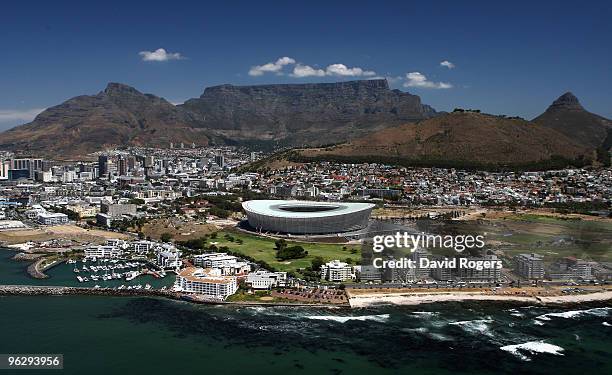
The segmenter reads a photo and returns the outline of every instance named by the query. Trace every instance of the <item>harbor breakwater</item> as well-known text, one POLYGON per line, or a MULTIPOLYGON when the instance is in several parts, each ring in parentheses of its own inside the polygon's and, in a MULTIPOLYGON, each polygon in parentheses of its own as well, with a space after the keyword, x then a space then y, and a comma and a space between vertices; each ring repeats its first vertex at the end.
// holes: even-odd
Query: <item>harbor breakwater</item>
POLYGON ((162 290, 123 290, 103 288, 90 288, 80 287, 58 286, 43 286, 21 285, 0 285, 0 295, 8 296, 23 295, 33 296, 40 295, 89 295, 112 296, 153 296, 177 299, 181 299, 181 295, 175 292, 162 290))
POLYGON ((211 299, 195 298, 191 295, 168 290, 122 289, 76 287, 60 286, 43 286, 21 285, 0 285, 0 296, 56 296, 79 295, 107 296, 114 297, 158 297, 189 302, 197 304, 232 305, 246 306, 293 307, 329 308, 350 307, 347 305, 340 305, 305 303, 253 302, 240 301, 232 302, 211 299))

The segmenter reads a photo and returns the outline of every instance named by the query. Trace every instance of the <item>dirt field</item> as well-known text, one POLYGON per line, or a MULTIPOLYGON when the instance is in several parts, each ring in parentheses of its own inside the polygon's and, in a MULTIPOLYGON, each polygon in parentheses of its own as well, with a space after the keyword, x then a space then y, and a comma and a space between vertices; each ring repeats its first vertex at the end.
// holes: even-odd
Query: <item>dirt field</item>
POLYGON ((95 229, 86 229, 73 225, 60 225, 37 229, 5 231, 0 231, 0 242, 4 242, 7 244, 16 244, 31 241, 48 241, 54 239, 68 239, 80 242, 104 242, 106 239, 113 238, 127 239, 131 237, 124 234, 95 229))
POLYGON ((483 219, 487 219, 492 220, 512 218, 518 215, 535 215, 559 219, 575 219, 608 223, 612 223, 612 218, 608 218, 581 214, 563 214, 556 212, 552 209, 543 208, 533 209, 519 209, 514 211, 507 209, 494 209, 490 208, 453 206, 454 207, 424 207, 415 209, 405 208, 395 208, 391 207, 383 208, 377 208, 372 212, 372 216, 386 218, 398 218, 425 215, 431 213, 436 213, 440 214, 453 211, 461 211, 466 214, 453 220, 464 221, 483 219))
POLYGON ((152 221, 144 225, 142 230, 146 237, 150 237, 158 241, 163 233, 170 233, 173 237, 174 240, 182 241, 190 239, 196 239, 213 232, 216 232, 218 229, 215 225, 182 220, 177 218, 166 218, 152 221))

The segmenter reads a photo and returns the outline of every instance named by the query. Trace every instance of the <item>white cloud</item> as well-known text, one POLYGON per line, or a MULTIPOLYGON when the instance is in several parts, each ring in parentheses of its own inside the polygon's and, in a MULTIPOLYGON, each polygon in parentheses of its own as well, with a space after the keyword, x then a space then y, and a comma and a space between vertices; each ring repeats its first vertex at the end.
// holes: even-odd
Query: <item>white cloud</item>
POLYGON ((452 69, 455 68, 455 64, 447 60, 443 60, 445 61, 440 62, 440 66, 447 67, 448 69, 452 69))
POLYGON ((330 76, 349 76, 353 77, 364 76, 374 76, 377 74, 373 71, 368 71, 358 67, 349 68, 343 64, 330 64, 326 69, 326 74, 330 76))
POLYGON ((343 64, 332 64, 326 67, 325 69, 315 68, 309 65, 297 64, 290 75, 297 78, 312 77, 337 76, 342 77, 375 77, 376 73, 373 71, 368 71, 358 67, 350 68, 343 64))
POLYGON ((12 122, 10 123, 25 122, 29 122, 33 120, 38 114, 45 110, 45 108, 36 108, 32 109, 21 110, 17 110, 5 109, 7 110, 0 109, 0 123, 5 123, 12 122))
POLYGON ((297 63, 296 60, 290 57, 281 57, 278 60, 261 65, 252 66, 248 73, 251 76, 257 77, 269 73, 274 73, 278 75, 284 75, 283 70, 285 66, 296 64, 289 76, 296 78, 333 76, 344 77, 372 77, 376 76, 376 72, 363 69, 359 67, 348 67, 344 64, 337 63, 329 65, 324 69, 315 67, 301 63, 297 63))
POLYGON ((282 70, 285 65, 295 64, 296 61, 292 58, 288 57, 280 57, 276 62, 272 62, 261 65, 254 66, 250 69, 248 74, 251 76, 260 76, 264 74, 269 72, 273 73, 282 74, 282 70))
POLYGON ((185 58, 179 53, 171 53, 167 52, 164 48, 160 48, 154 51, 142 51, 138 53, 142 58, 143 61, 151 61, 160 62, 172 60, 180 60, 185 58))
POLYGON ((321 77, 326 75, 326 72, 322 69, 313 68, 313 67, 307 65, 297 64, 294 68, 292 73, 291 74, 292 77, 301 78, 306 77, 310 77, 314 76, 317 77, 321 77))
POLYGON ((405 87, 416 87, 438 89, 449 89, 453 87, 452 84, 443 82, 435 82, 427 80, 426 76, 419 72, 411 72, 406 74, 406 82, 402 85, 405 87))

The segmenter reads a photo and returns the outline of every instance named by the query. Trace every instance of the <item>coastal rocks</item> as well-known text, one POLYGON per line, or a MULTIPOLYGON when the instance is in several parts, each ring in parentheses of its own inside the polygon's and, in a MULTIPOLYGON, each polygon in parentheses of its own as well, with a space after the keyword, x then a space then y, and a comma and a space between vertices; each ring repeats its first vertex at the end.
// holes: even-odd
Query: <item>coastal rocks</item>
POLYGON ((34 261, 44 255, 42 254, 38 254, 26 253, 22 252, 15 254, 12 258, 13 260, 18 261, 34 261))

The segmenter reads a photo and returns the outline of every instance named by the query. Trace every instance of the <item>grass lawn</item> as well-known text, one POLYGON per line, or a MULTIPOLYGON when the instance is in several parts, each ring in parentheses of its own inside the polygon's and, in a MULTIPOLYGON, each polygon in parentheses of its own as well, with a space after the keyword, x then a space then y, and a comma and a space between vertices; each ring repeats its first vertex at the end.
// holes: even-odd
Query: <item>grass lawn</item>
POLYGON ((360 259, 360 245, 328 244, 309 243, 293 241, 287 241, 288 246, 300 245, 309 253, 305 258, 282 261, 277 260, 275 256, 276 252, 274 239, 229 230, 217 231, 217 239, 208 239, 208 244, 217 243, 216 247, 226 246, 232 251, 249 256, 257 260, 262 260, 280 271, 293 271, 310 266, 312 258, 320 256, 327 261, 337 259, 344 261, 348 258, 352 259, 355 265, 360 259), (236 239, 240 239, 244 242, 240 244, 232 242, 224 238, 225 234, 229 234, 236 239), (354 249, 354 253, 350 252, 354 249))
POLYGON ((546 262, 569 256, 599 261, 612 261, 612 222, 604 220, 600 221, 546 216, 533 214, 516 214, 502 219, 490 219, 482 221, 460 221, 445 225, 446 230, 453 233, 477 235, 486 233, 485 239, 502 242, 499 248, 509 259, 520 253, 536 253, 544 256, 546 262))
POLYGON ((608 221, 597 221, 557 218, 548 216, 531 214, 521 214, 509 217, 504 223, 504 229, 500 231, 491 231, 488 237, 513 244, 512 247, 504 249, 505 253, 511 256, 525 252, 533 252, 544 255, 545 259, 550 260, 568 256, 574 256, 579 258, 606 261, 612 260, 612 223, 608 221), (504 232, 510 232, 512 235, 505 235, 504 232))

